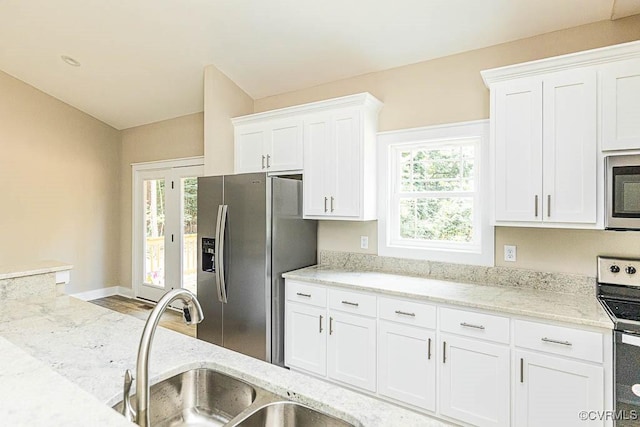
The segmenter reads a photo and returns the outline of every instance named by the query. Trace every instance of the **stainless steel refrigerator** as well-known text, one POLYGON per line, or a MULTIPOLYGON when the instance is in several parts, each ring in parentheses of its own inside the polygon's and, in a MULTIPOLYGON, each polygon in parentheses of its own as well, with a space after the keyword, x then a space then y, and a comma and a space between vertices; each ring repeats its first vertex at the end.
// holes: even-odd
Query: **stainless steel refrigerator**
POLYGON ((204 319, 197 327, 197 338, 282 366, 284 362, 284 281, 282 273, 315 264, 317 245, 317 221, 302 219, 302 182, 299 176, 287 177, 275 177, 259 173, 198 178, 198 256, 197 295, 204 312, 204 319))

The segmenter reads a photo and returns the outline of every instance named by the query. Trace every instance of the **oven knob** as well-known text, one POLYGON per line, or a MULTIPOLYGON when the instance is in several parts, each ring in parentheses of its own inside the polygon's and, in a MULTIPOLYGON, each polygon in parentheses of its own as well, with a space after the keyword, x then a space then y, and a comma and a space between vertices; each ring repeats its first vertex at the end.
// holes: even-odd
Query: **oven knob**
POLYGON ((619 266, 614 264, 615 265, 611 265, 609 270, 610 270, 611 273, 618 273, 620 272, 620 268, 619 266))
POLYGON ((632 275, 636 273, 636 268, 632 266, 628 266, 625 268, 625 272, 630 275, 632 275))

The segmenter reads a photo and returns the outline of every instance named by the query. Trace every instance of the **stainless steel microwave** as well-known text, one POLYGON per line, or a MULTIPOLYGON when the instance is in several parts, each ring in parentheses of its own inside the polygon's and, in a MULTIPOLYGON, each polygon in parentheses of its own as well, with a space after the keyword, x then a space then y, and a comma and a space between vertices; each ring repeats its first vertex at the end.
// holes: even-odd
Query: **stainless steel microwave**
POLYGON ((640 155, 622 155, 618 156, 610 156, 606 158, 606 185, 605 189, 606 201, 606 228, 620 230, 640 230, 640 155))

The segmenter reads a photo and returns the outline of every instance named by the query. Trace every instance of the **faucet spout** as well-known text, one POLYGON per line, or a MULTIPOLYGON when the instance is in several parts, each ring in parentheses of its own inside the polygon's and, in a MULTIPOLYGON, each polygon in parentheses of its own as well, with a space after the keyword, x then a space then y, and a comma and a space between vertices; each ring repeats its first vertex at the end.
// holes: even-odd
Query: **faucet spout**
POLYGON ((150 350, 154 335, 161 316, 169 305, 174 301, 179 300, 183 302, 183 316, 187 324, 196 324, 201 322, 204 318, 201 306, 196 297, 190 290, 180 288, 169 291, 160 299, 150 314, 144 327, 139 346, 136 368, 136 397, 137 407, 136 422, 139 426, 146 427, 150 426, 149 409, 149 381, 148 374, 150 350))

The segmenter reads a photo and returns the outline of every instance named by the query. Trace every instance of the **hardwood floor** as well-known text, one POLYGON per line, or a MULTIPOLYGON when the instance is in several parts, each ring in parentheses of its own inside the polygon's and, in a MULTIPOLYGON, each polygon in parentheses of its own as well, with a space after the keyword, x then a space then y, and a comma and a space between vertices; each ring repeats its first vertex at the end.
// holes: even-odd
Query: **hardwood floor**
MULTIPOLYGON (((89 301, 89 302, 112 310, 144 320, 146 320, 154 306, 149 303, 116 295, 89 301)), ((196 337, 196 326, 185 324, 180 313, 172 310, 167 310, 161 317, 159 325, 166 328, 179 332, 192 337, 196 337)))

